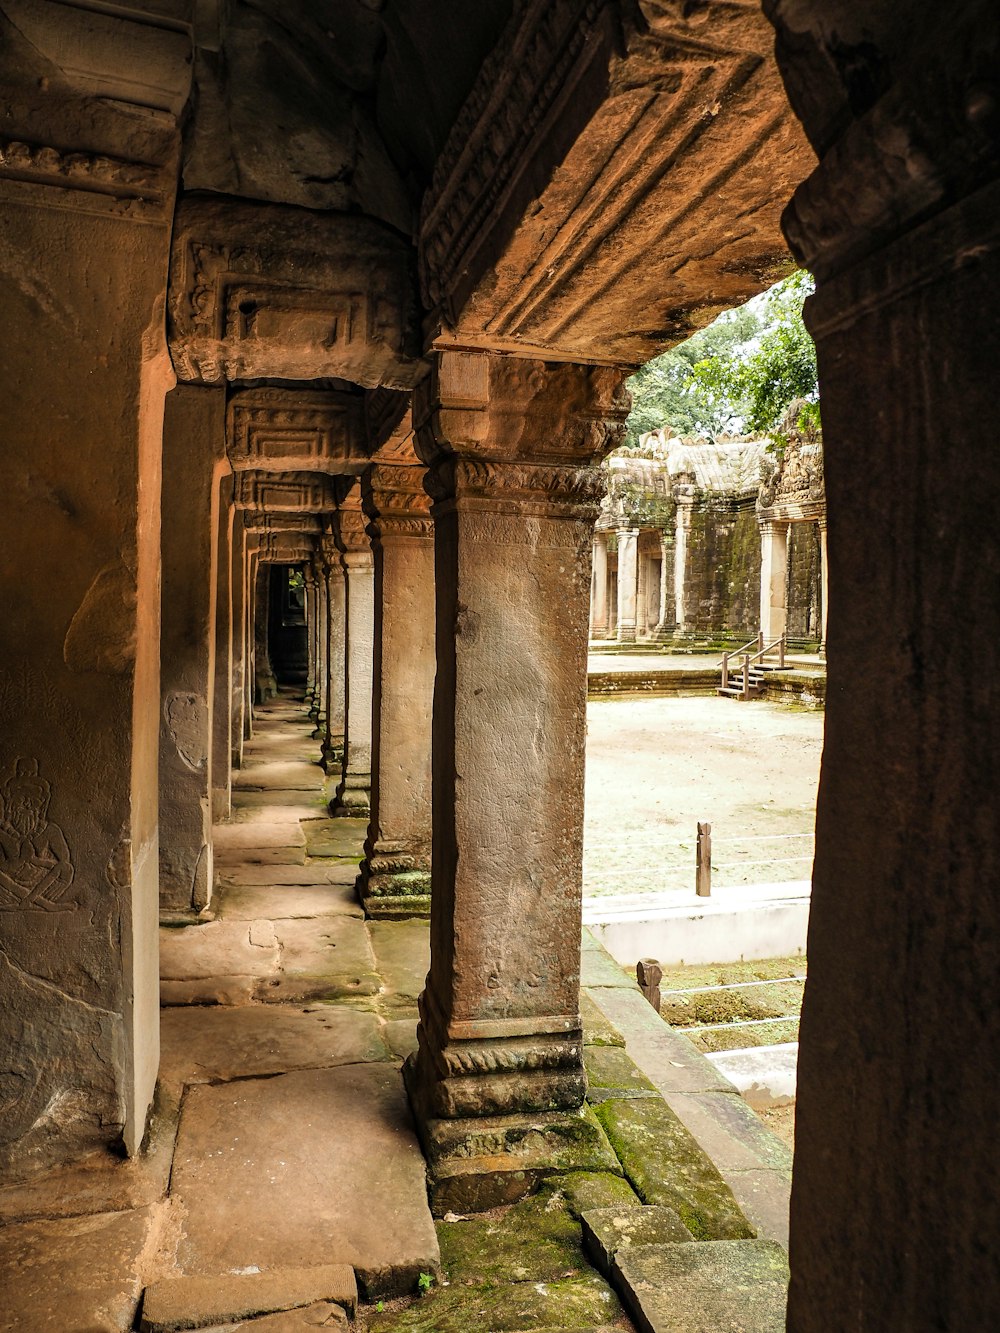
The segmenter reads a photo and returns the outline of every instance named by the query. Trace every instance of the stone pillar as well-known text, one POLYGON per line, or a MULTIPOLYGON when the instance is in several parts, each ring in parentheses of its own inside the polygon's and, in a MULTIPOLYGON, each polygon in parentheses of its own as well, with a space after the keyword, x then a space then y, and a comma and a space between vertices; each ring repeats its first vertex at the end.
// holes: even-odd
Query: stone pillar
POLYGON ((436 553, 437 661, 433 726, 433 872, 430 970, 420 1008, 419 1051, 405 1072, 432 1173, 433 1210, 486 1208, 521 1195, 556 1161, 594 1164, 601 1156, 602 1137, 586 1109, 579 1006, 581 892, 587 636, 593 526, 603 485, 591 462, 618 442, 627 402, 618 371, 524 361, 479 354, 445 353, 415 396, 420 452, 432 465, 436 553))
POLYGON ((828 572, 827 521, 825 516, 818 520, 820 543, 820 584, 821 614, 821 631, 820 654, 825 657, 826 651, 828 604, 828 572))
MULTIPOLYGON (((5 1178, 121 1142, 133 1154, 142 1138, 158 1066, 158 816, 160 500, 164 397, 175 381, 164 338, 164 298, 179 144, 172 117, 97 98, 74 104, 55 70, 9 23, 4 29, 5 75, 24 78, 23 88, 5 82, 0 197, 4 223, 0 275, 0 388, 3 418, 0 476, 5 500, 0 568, 0 792, 4 820, 0 866, 0 1042, 3 1070, 0 1171, 5 1178)), ((180 32, 163 39, 151 30, 147 49, 152 60, 173 39, 182 54, 190 48, 180 32)), ((157 95, 133 83, 140 101, 157 95)), ((50 5, 52 30, 64 7, 50 5)), ((172 78, 170 58, 156 72, 172 78)))
POLYGON ((590 638, 597 640, 606 638, 608 634, 608 552, 607 548, 608 536, 606 531, 595 531, 593 547, 593 564, 590 629, 590 638))
POLYGON ((637 616, 638 568, 638 529, 618 529, 618 598, 617 637, 619 642, 634 642, 636 637, 637 616))
POLYGON ((317 556, 312 560, 312 571, 315 579, 316 593, 315 597, 316 609, 315 654, 315 685, 313 702, 309 714, 315 725, 312 735, 313 740, 325 738, 326 728, 325 718, 329 680, 328 663, 328 644, 329 640, 327 583, 321 558, 317 556))
POLYGON ((870 34, 866 66, 884 73, 860 106, 830 89, 818 97, 815 70, 844 48, 817 8, 768 7, 779 23, 778 56, 822 154, 782 221, 796 257, 816 275, 817 292, 806 304, 806 323, 816 342, 823 420, 829 566, 828 688, 809 931, 809 974, 802 1017, 791 1210, 789 1331, 817 1333, 835 1324, 862 1333, 1000 1328, 995 1238, 1000 1234, 996 1133, 997 1057, 1000 1050, 1000 828, 995 797, 1000 789, 1000 527, 1000 467, 986 436, 996 407, 996 309, 1000 299, 1000 185, 997 150, 1000 105, 995 74, 1000 18, 995 4, 972 3, 942 11, 906 4, 891 8, 870 34))
POLYGON ((344 746, 341 775, 331 806, 333 815, 368 818, 370 812, 374 606, 374 567, 370 541, 365 529, 366 521, 361 509, 347 507, 337 511, 337 531, 345 574, 345 635, 344 746))
POLYGON ((255 688, 256 703, 261 704, 276 696, 277 686, 269 653, 269 634, 271 565, 258 558, 254 602, 255 688))
POLYGON ((324 537, 321 544, 323 576, 326 587, 328 611, 326 626, 327 630, 327 704, 322 752, 323 767, 328 775, 341 769, 343 758, 345 712, 346 654, 345 574, 340 553, 333 537, 324 537))
POLYGON ((435 669, 435 599, 433 526, 429 514, 430 500, 422 485, 424 467, 377 464, 363 477, 362 489, 374 556, 375 610, 371 810, 370 825, 357 890, 368 917, 400 917, 429 914, 431 851, 431 723, 435 669))
POLYGON ((256 695, 257 654, 256 643, 257 585, 259 567, 258 534, 247 533, 247 558, 245 576, 245 595, 247 651, 247 664, 245 674, 244 731, 244 741, 252 738, 254 710, 256 695))
POLYGON ((231 746, 231 766, 236 769, 241 768, 245 733, 247 654, 248 639, 246 590, 247 578, 247 535, 242 511, 236 510, 234 514, 232 567, 231 572, 232 631, 231 718, 230 728, 231 746))
POLYGON ((673 567, 676 628, 681 633, 687 632, 691 627, 688 617, 689 613, 686 594, 686 581, 688 557, 688 538, 691 526, 694 497, 683 495, 677 497, 675 516, 675 531, 673 567))
POLYGON ((225 391, 183 384, 172 391, 167 400, 163 442, 162 535, 162 607, 160 649, 162 699, 159 754, 159 889, 161 910, 195 914, 208 904, 212 891, 213 746, 218 600, 222 487, 229 480, 224 437, 225 391))
POLYGON ((305 595, 306 641, 306 680, 303 700, 311 711, 314 704, 317 691, 317 654, 318 632, 317 597, 317 579, 313 569, 306 567, 303 571, 305 595))
POLYGON ((660 603, 659 619, 656 627, 655 636, 658 641, 663 641, 669 638, 677 627, 676 604, 676 593, 674 573, 675 541, 668 538, 665 530, 661 535, 661 558, 660 603))
POLYGON ((234 625, 232 591, 235 509, 233 503, 233 478, 231 472, 219 479, 220 492, 217 525, 214 684, 214 698, 212 716, 212 821, 225 821, 231 813, 231 796, 233 635, 234 625))
POLYGON ((760 629, 766 644, 772 642, 785 632, 786 621, 786 594, 788 542, 788 523, 766 522, 761 525, 760 623, 760 629))

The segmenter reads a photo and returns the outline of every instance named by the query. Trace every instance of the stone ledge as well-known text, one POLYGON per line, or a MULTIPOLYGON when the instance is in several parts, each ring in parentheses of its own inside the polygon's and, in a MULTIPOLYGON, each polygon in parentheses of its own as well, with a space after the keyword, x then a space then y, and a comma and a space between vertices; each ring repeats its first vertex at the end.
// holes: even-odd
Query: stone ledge
POLYGON ((185 1276, 161 1281, 147 1288, 143 1301, 140 1329, 143 1333, 172 1333, 176 1330, 198 1329, 210 1324, 249 1318, 257 1315, 302 1308, 321 1301, 328 1301, 354 1313, 359 1295, 353 1269, 342 1263, 309 1268, 291 1268, 264 1273, 205 1277, 185 1276))
POLYGON ((591 1262, 607 1279, 611 1280, 614 1260, 619 1250, 627 1250, 634 1246, 656 1245, 695 1242, 676 1211, 668 1207, 647 1206, 635 1208, 600 1208, 587 1211, 582 1216, 584 1250, 591 1262))

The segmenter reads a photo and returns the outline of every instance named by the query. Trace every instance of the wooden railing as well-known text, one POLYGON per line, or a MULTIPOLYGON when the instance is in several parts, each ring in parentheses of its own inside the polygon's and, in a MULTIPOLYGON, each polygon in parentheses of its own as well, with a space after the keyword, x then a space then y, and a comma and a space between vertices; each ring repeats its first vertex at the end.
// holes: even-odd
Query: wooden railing
POLYGON ((750 669, 753 663, 762 661, 777 649, 777 666, 780 670, 785 668, 786 638, 783 634, 769 644, 765 644, 763 632, 759 632, 757 636, 739 649, 732 652, 724 652, 721 659, 722 689, 730 688, 730 677, 740 677, 740 690, 743 697, 749 697, 750 689, 750 669), (734 673, 730 666, 731 659, 742 657, 742 663, 734 673))

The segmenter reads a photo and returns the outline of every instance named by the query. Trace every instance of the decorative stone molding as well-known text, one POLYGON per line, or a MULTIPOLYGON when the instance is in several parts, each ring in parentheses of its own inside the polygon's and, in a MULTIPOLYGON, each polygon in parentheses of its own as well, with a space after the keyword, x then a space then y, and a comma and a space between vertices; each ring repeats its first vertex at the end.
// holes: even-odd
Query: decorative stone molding
POLYGON ((360 508, 342 507, 337 510, 334 521, 335 534, 344 559, 364 554, 371 558, 371 545, 367 529, 367 518, 360 508))
POLYGON ((552 363, 485 354, 446 351, 435 356, 431 374, 418 387, 413 396, 417 453, 428 464, 444 453, 508 462, 522 460, 542 464, 578 466, 598 461, 621 442, 631 398, 624 386, 625 371, 601 366, 552 363))
POLYGON ((288 206, 189 196, 180 203, 176 216, 168 304, 170 349, 179 378, 207 383, 244 378, 312 379, 335 376, 366 386, 410 387, 419 370, 416 303, 408 243, 385 226, 363 217, 320 214, 288 206))
POLYGON ((369 451, 372 458, 403 463, 417 463, 418 459, 414 450, 411 394, 385 389, 379 389, 365 394, 365 415, 369 451))
POLYGON ((355 472, 363 469, 368 463, 363 437, 363 401, 361 396, 344 393, 273 388, 256 388, 237 391, 230 400, 227 411, 227 451, 233 469, 355 472))
POLYGON ((165 171, 156 163, 130 160, 97 153, 63 150, 47 145, 0 138, 0 178, 85 192, 160 207, 171 194, 173 186, 165 171))
POLYGON ((718 3, 684 6, 652 0, 520 0, 503 35, 484 63, 446 142, 424 201, 419 232, 419 261, 424 300, 432 311, 432 346, 480 347, 551 359, 637 366, 781 276, 789 267, 778 225, 782 203, 811 168, 812 155, 784 94, 772 57, 773 33, 759 8, 718 3), (689 200, 712 196, 718 229, 707 237, 704 215, 689 200))
POLYGON ((274 514, 285 512, 321 514, 330 511, 335 503, 326 477, 311 473, 294 473, 272 474, 266 472, 242 471, 234 475, 234 503, 238 509, 274 514))
POLYGON ((761 482, 757 500, 757 512, 759 523, 785 522, 825 517, 825 493, 822 443, 794 439, 789 442, 780 458, 772 454, 765 454, 761 464, 761 482))
POLYGON ((425 468, 418 463, 414 466, 405 466, 376 462, 362 478, 362 494, 364 511, 369 520, 368 532, 373 540, 381 540, 387 537, 412 537, 426 539, 433 538, 433 521, 430 516, 431 498, 424 488, 425 468))
POLYGON ((296 533, 317 537, 322 535, 322 519, 318 514, 289 512, 272 514, 265 511, 244 510, 244 526, 247 531, 259 533, 296 533))
POLYGON ((262 563, 306 563, 312 560, 315 550, 314 542, 301 539, 286 542, 281 540, 281 534, 270 534, 262 538, 258 551, 259 558, 262 563))
POLYGON ((774 0, 764 6, 777 31, 776 52, 791 102, 821 157, 818 165, 796 190, 783 218, 784 233, 796 258, 822 282, 989 181, 996 173, 1000 91, 995 72, 1000 50, 1000 32, 991 0, 974 0, 957 11, 952 8, 927 11, 916 30, 904 7, 889 7, 865 25, 864 39, 852 43, 820 0, 794 6, 774 0))

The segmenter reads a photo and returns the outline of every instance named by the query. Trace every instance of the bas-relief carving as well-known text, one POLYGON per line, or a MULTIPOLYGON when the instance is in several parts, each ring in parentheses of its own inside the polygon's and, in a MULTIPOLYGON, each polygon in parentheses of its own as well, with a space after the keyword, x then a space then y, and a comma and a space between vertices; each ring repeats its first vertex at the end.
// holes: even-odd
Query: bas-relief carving
POLYGON ((173 690, 164 699, 164 716, 167 729, 182 761, 193 772, 203 770, 207 762, 206 738, 207 730, 207 704, 194 693, 173 690))
POLYGON ((766 453, 761 463, 761 478, 757 501, 757 514, 760 521, 818 517, 825 512, 825 488, 823 451, 821 442, 792 438, 780 458, 766 453))
POLYGON ((48 817, 51 794, 51 784, 39 775, 37 760, 19 758, 0 789, 0 911, 64 912, 76 910, 80 903, 69 893, 74 879, 74 868, 69 848, 61 827, 48 817))
POLYGON ((408 243, 371 219, 316 215, 304 209, 189 196, 177 210, 168 304, 170 350, 178 375, 185 380, 209 383, 256 377, 310 379, 337 376, 371 387, 384 383, 408 388, 420 371, 415 292, 408 243))
POLYGON ((779 228, 780 206, 812 166, 812 156, 770 58, 774 35, 759 8, 711 3, 694 7, 604 3, 582 0, 526 0, 484 64, 440 156, 420 221, 420 270, 426 301, 438 314, 437 345, 480 346, 539 356, 550 350, 573 359, 636 366, 780 277, 790 266, 779 228), (711 196, 716 202, 717 230, 706 238, 704 211, 691 208, 691 199, 711 196), (657 272, 656 297, 650 298, 648 274, 657 272), (639 328, 633 311, 645 311, 639 328))

